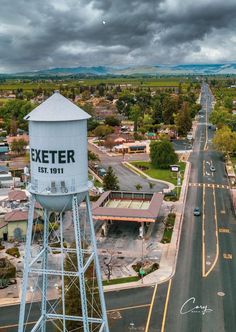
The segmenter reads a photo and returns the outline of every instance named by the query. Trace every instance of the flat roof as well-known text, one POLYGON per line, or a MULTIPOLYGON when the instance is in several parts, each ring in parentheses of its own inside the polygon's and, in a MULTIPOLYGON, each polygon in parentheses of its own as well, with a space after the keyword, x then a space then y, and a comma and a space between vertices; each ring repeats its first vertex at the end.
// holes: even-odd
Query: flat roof
POLYGON ((108 191, 101 195, 97 202, 93 203, 92 213, 94 218, 100 220, 121 220, 125 221, 146 222, 154 222, 157 220, 163 200, 163 194, 159 193, 128 192, 108 191))

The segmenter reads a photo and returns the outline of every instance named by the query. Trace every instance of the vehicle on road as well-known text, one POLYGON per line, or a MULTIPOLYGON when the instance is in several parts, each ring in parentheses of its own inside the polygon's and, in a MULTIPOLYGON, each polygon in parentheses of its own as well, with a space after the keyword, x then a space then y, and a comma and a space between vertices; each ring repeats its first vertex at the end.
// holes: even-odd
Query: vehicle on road
POLYGON ((214 165, 210 166, 210 170, 211 172, 215 172, 216 170, 214 166, 212 166, 214 165))
POLYGON ((201 214, 200 208, 199 207, 195 207, 193 212, 194 216, 200 216, 201 214))

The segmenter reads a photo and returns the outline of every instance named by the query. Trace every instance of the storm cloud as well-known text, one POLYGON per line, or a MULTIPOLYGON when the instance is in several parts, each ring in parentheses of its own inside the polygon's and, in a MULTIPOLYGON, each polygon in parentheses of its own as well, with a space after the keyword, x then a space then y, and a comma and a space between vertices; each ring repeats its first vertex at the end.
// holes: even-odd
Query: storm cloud
POLYGON ((121 66, 126 65, 141 65, 183 63, 206 63, 234 61, 236 52, 236 14, 236 0, 199 0, 195 3, 191 0, 68 0, 20 0, 14 1, 0 0, 1 7, 0 16, 0 72, 9 72, 34 70, 58 67, 92 66, 101 65, 121 66))

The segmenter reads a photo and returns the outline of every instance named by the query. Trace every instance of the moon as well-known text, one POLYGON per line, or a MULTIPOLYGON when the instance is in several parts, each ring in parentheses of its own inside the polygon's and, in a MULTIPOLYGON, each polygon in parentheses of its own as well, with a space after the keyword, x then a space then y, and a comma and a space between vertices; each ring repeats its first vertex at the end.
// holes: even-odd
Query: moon
POLYGON ((102 22, 104 26, 106 23, 107 22, 103 20, 102 22))

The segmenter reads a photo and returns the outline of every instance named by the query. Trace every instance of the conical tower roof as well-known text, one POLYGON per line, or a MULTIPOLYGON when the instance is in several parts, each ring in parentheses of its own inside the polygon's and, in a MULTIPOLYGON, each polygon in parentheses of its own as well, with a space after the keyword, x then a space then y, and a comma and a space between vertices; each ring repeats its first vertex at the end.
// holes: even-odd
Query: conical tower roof
POLYGON ((28 114, 24 119, 30 121, 43 121, 47 122, 54 121, 67 121, 86 120, 90 118, 91 116, 69 100, 63 96, 59 92, 55 92, 54 94, 28 114))

